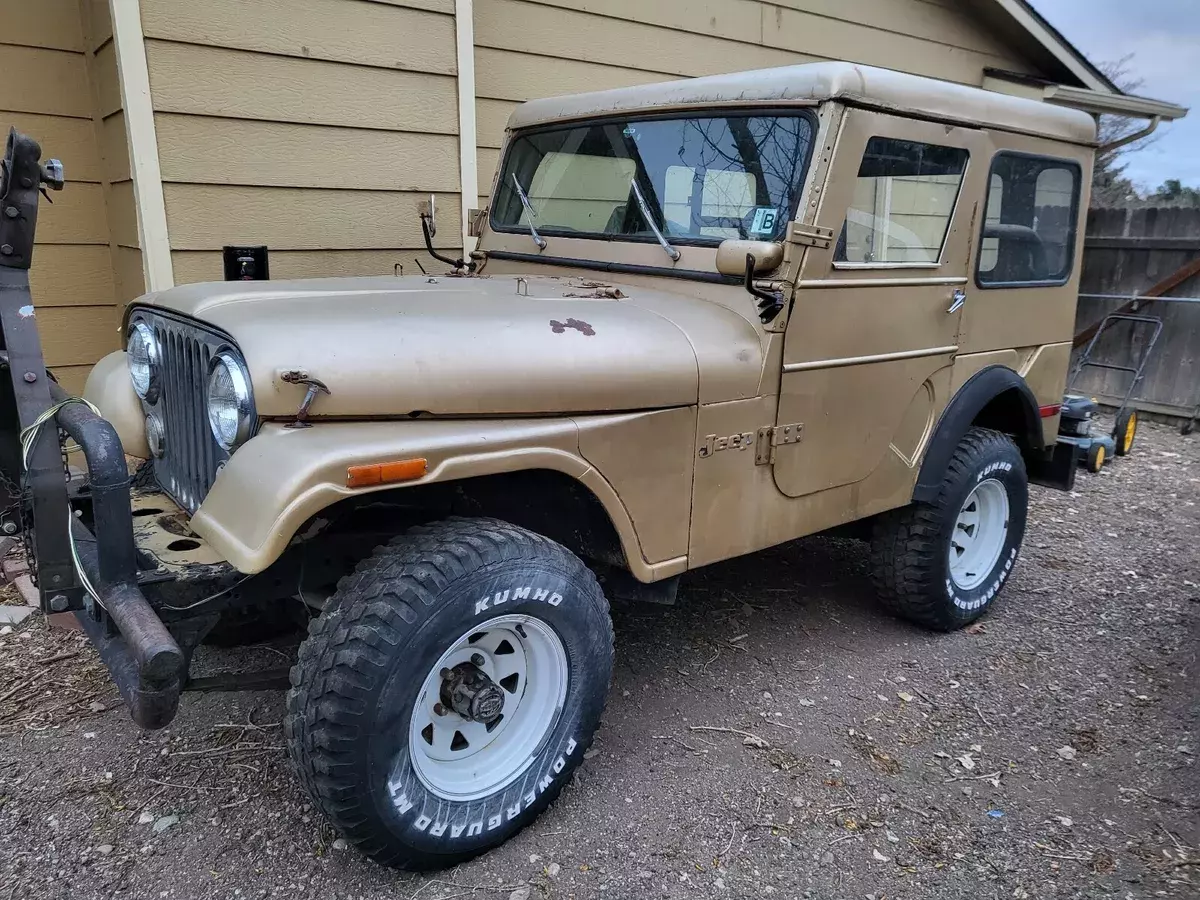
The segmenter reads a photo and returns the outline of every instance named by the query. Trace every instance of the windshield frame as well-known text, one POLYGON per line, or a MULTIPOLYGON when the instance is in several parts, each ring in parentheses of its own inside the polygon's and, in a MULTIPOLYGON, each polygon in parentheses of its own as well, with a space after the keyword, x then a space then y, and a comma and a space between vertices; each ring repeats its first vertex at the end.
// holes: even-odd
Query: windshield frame
MULTIPOLYGON (((811 166, 820 125, 815 105, 774 105, 765 106, 746 105, 726 106, 702 106, 664 111, 642 110, 630 113, 553 121, 513 131, 509 134, 496 174, 492 193, 489 199, 488 222, 490 231, 507 235, 530 235, 526 225, 500 225, 496 219, 497 200, 514 146, 520 138, 535 134, 622 122, 734 117, 761 118, 774 117, 806 118, 810 129, 808 145, 803 163, 797 173, 797 179, 785 222, 795 221, 811 166)), ((543 237, 612 243, 658 244, 655 235, 609 234, 560 229, 534 222, 543 237)), ((667 235, 672 246, 707 248, 715 251, 721 242, 732 238, 712 236, 667 235)), ((638 171, 645 171, 639 160, 638 171)))

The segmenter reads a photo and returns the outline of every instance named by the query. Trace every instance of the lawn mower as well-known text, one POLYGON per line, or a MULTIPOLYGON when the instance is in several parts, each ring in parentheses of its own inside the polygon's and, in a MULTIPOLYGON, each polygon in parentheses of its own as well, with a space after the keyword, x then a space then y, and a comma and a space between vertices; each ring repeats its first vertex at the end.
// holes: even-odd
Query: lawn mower
POLYGON ((1130 406, 1132 395, 1141 381, 1163 327, 1162 319, 1124 314, 1113 314, 1105 317, 1072 369, 1062 404, 1058 440, 1074 446, 1080 463, 1090 472, 1097 473, 1115 456, 1126 456, 1133 447, 1138 423, 1137 410, 1130 406), (1109 434, 1094 434, 1094 427, 1099 408, 1098 399, 1075 393, 1073 389, 1083 369, 1089 367, 1126 372, 1132 376, 1116 413, 1114 427, 1109 434), (1092 353, 1103 333, 1118 323, 1129 323, 1131 336, 1138 327, 1149 328, 1149 337, 1134 366, 1092 360, 1092 353))

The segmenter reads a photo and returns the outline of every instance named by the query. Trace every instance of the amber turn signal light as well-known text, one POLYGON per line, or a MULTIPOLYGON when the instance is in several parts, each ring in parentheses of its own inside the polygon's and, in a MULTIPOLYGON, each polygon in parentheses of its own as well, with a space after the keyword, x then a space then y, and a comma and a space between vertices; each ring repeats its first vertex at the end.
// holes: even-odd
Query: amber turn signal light
POLYGON ((382 463, 351 466, 347 469, 347 487, 360 488, 417 479, 423 477, 427 471, 427 459, 417 458, 382 463))

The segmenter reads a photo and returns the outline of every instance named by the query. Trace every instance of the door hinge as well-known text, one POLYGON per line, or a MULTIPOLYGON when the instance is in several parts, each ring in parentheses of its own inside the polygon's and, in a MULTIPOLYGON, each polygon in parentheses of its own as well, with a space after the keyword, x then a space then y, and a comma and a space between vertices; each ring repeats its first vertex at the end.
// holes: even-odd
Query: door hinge
POLYGON ((787 240, 790 243, 822 249, 828 248, 832 242, 834 233, 831 228, 794 222, 788 223, 787 240))
POLYGON ((774 464, 776 447, 783 445, 799 443, 802 439, 803 429, 803 423, 772 426, 765 426, 758 429, 755 447, 755 465, 769 465, 774 464))

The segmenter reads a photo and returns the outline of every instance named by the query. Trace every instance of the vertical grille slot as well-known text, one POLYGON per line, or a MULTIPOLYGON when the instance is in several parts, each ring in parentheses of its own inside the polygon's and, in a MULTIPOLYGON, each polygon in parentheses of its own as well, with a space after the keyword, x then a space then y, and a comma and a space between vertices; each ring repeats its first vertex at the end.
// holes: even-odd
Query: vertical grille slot
POLYGON ((163 456, 154 462, 156 477, 161 488, 191 514, 197 510, 215 481, 219 469, 230 456, 217 444, 209 426, 205 400, 208 366, 217 350, 229 345, 228 339, 192 324, 146 310, 140 317, 151 324, 160 349, 162 392, 158 402, 148 409, 163 418, 165 445, 163 456))

